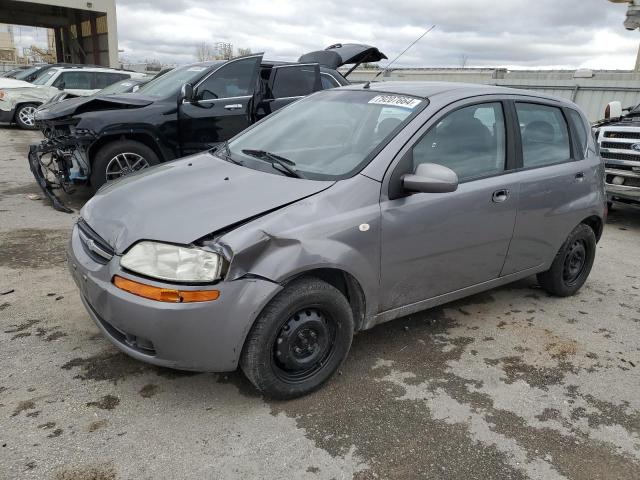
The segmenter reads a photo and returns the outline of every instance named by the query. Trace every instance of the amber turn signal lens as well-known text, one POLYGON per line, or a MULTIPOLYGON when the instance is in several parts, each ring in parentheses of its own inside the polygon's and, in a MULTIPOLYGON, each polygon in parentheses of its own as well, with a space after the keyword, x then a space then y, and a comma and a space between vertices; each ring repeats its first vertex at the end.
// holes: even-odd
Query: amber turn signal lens
POLYGON ((219 290, 197 290, 193 291, 162 288, 144 284, 127 279, 116 275, 113 278, 113 283, 116 287, 133 294, 145 298, 162 302, 177 303, 186 303, 212 301, 218 299, 220 294, 219 290))

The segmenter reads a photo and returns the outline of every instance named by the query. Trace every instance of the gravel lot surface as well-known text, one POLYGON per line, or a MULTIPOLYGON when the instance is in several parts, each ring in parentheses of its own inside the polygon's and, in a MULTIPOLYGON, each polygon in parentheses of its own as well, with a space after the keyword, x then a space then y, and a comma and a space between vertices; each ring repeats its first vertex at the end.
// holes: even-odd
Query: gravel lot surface
MULTIPOLYGON (((358 335, 341 373, 320 392, 292 402, 270 402, 258 396, 239 372, 225 375, 183 373, 144 365, 121 354, 104 339, 86 314, 65 265, 65 244, 76 216, 56 212, 43 200, 28 197, 39 192, 26 163, 27 144, 40 139, 40 134, 0 126, 0 479, 112 480, 117 479, 287 478, 306 479, 376 478, 487 479, 640 479, 640 210, 620 205, 612 212, 598 251, 594 270, 581 294, 569 299, 551 298, 538 288, 534 278, 389 323, 358 335)), ((82 193, 69 204, 77 209, 88 196, 82 193)))

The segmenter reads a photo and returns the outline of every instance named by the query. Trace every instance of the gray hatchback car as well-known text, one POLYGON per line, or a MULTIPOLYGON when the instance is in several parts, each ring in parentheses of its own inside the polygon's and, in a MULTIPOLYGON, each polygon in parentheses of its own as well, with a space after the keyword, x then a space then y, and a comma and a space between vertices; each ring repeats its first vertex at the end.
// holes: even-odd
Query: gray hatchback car
POLYGON ((393 319, 537 274, 540 285, 553 295, 566 296, 577 292, 589 276, 606 214, 603 168, 584 116, 574 103, 525 91, 454 83, 385 82, 350 86, 317 93, 275 113, 214 150, 157 166, 104 187, 83 209, 70 241, 69 266, 88 312, 100 329, 120 350, 137 359, 165 367, 201 371, 234 371, 239 365, 256 388, 273 398, 291 398, 315 390, 335 372, 347 355, 354 333, 393 319))

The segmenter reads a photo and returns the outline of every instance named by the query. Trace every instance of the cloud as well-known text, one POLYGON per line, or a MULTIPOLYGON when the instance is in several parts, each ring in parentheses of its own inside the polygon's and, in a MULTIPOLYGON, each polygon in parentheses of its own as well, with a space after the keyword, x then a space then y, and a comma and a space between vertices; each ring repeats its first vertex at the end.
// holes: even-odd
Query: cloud
POLYGON ((334 0, 310 1, 262 0, 117 0, 119 44, 129 62, 155 58, 166 63, 184 63, 195 61, 195 47, 201 43, 231 42, 236 47, 249 47, 255 52, 264 51, 266 58, 277 60, 296 60, 301 54, 339 42, 354 42, 374 44, 392 59, 432 24, 437 28, 405 54, 396 65, 419 67, 457 67, 465 56, 469 67, 550 68, 633 68, 640 38, 640 33, 626 31, 622 25, 626 7, 601 0, 354 0, 347 2, 334 0))

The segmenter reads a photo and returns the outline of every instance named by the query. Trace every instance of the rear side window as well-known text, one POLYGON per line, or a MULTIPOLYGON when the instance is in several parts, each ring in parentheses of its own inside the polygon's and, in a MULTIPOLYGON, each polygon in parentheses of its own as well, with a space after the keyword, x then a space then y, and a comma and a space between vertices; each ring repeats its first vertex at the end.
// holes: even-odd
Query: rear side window
POLYGON ((126 79, 131 77, 126 74, 119 73, 103 72, 97 72, 96 75, 96 82, 95 89, 102 89, 114 83, 126 79))
POLYGON ((516 103, 516 109, 521 133, 523 154, 523 167, 528 168, 553 164, 570 160, 571 154, 568 129, 563 113, 559 108, 543 105, 523 103, 516 103))
POLYGON ((274 68, 274 77, 271 89, 272 97, 277 98, 304 96, 311 94, 315 90, 316 74, 316 69, 312 66, 288 66, 274 68))
MULTIPOLYGON (((461 181, 498 174, 504 171, 506 154, 505 127, 504 117, 501 103, 496 102, 470 106, 455 111, 445 116, 414 146, 413 151, 414 168, 421 163, 435 163, 443 165, 453 170, 458 176, 461 181)), ((381 128, 392 123, 393 118, 383 119, 378 128, 381 128)))
POLYGON ((578 142, 583 153, 586 151, 588 143, 588 131, 584 121, 581 115, 576 111, 568 108, 569 115, 574 126, 576 131, 578 142))

